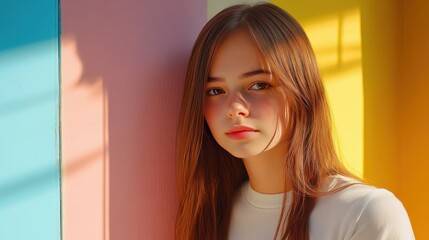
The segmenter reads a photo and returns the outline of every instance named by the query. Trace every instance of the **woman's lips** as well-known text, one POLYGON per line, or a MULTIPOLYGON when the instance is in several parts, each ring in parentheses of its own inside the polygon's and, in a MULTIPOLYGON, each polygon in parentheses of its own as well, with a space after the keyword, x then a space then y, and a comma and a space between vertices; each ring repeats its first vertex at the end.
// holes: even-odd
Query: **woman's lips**
POLYGON ((235 126, 231 128, 226 132, 226 135, 232 139, 237 140, 241 140, 249 138, 257 134, 258 132, 258 131, 252 128, 245 126, 235 126))

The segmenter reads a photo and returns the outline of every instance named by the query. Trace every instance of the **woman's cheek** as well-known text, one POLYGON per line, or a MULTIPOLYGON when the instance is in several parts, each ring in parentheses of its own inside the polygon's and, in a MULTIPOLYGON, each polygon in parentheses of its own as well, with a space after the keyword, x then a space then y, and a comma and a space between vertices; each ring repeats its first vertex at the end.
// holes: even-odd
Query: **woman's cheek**
POLYGON ((261 96, 253 98, 249 103, 252 108, 253 114, 262 115, 264 116, 269 115, 269 116, 276 112, 275 109, 277 109, 277 102, 269 96, 261 96))
POLYGON ((219 103, 217 103, 211 100, 207 100, 205 104, 205 109, 204 114, 207 122, 210 128, 212 129, 214 126, 213 126, 217 119, 218 118, 220 117, 220 108, 219 103))

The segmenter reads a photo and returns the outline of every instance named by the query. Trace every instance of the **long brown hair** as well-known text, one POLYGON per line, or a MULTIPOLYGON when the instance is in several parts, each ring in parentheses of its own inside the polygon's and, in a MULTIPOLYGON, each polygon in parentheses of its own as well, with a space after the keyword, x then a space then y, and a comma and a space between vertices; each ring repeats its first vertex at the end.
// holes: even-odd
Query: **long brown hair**
POLYGON ((318 197, 324 194, 320 190, 321 184, 330 176, 338 174, 352 176, 338 160, 331 134, 330 113, 322 82, 313 51, 304 30, 292 16, 280 8, 268 3, 253 5, 235 5, 220 12, 205 25, 195 42, 189 62, 186 78, 179 123, 176 148, 178 163, 177 167, 179 198, 179 207, 176 224, 176 239, 182 240, 223 239, 227 237, 234 194, 244 180, 249 179, 242 160, 233 156, 216 143, 204 119, 203 111, 204 105, 205 87, 214 52, 226 35, 240 28, 246 28, 259 48, 260 52, 276 78, 280 80, 286 103, 284 125, 285 125, 288 150, 286 157, 286 179, 292 190, 292 203, 288 210, 283 209, 274 239, 279 236, 283 239, 309 239, 309 218, 318 197))

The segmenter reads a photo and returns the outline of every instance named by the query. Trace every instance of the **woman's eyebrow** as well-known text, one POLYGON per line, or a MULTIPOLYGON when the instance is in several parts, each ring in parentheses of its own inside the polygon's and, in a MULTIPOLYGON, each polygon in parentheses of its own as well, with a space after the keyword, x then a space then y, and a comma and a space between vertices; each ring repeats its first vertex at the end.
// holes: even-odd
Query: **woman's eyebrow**
MULTIPOLYGON (((256 69, 258 70, 253 70, 242 74, 240 77, 241 78, 245 78, 260 74, 270 74, 271 76, 272 72, 271 71, 260 69, 256 69)), ((209 76, 207 80, 209 82, 223 81, 223 78, 219 77, 215 77, 209 76)))
POLYGON ((207 80, 207 82, 211 82, 222 81, 223 79, 219 77, 213 77, 209 76, 207 80))
POLYGON ((244 73, 239 77, 241 78, 245 78, 250 77, 254 75, 263 74, 270 74, 270 75, 272 74, 271 71, 266 70, 262 69, 256 69, 258 70, 254 70, 249 72, 244 73))

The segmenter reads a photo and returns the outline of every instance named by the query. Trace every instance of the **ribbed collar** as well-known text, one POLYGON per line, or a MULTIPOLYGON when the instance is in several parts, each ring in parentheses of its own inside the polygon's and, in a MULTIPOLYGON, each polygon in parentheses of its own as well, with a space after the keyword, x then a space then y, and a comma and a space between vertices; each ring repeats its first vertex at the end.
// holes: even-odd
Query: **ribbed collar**
MULTIPOLYGON (((266 209, 270 209, 281 208, 283 200, 284 193, 272 194, 266 194, 260 193, 251 188, 249 181, 243 182, 242 193, 246 198, 247 201, 252 205, 257 208, 266 209)), ((338 175, 333 175, 328 178, 326 182, 322 184, 321 189, 322 192, 328 192, 333 190, 338 187, 346 185, 349 183, 359 183, 359 182, 350 178, 344 176, 338 175)), ((286 197, 285 208, 289 207, 292 199, 292 192, 290 191, 286 193, 286 197)))
MULTIPOLYGON (((249 181, 247 181, 244 186, 243 190, 245 195, 248 202, 255 207, 265 209, 270 209, 281 208, 283 203, 283 199, 284 193, 272 194, 266 194, 257 192, 251 188, 249 181)), ((290 205, 291 197, 291 193, 290 191, 286 193, 286 206, 290 205)))

